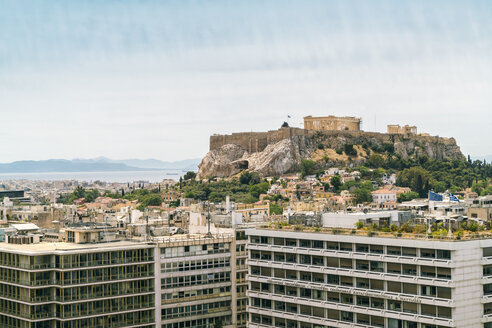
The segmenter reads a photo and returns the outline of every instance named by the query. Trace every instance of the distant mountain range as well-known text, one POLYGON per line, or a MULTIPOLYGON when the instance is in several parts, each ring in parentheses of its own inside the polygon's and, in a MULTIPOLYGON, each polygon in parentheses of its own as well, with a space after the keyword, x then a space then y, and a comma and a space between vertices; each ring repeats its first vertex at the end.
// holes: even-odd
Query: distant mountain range
POLYGON ((18 161, 10 163, 0 163, 0 173, 25 173, 48 172, 83 172, 132 171, 155 170, 173 170, 196 171, 201 159, 196 158, 172 162, 150 159, 145 160, 137 159, 114 160, 104 157, 89 159, 75 159, 71 160, 57 159, 34 161, 18 161))

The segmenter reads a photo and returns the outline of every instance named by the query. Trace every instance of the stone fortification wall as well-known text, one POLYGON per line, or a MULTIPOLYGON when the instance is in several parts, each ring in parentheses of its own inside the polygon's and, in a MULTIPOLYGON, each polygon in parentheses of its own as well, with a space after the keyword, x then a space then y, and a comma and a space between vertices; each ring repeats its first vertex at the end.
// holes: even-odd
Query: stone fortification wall
POLYGON ((343 147, 345 143, 357 144, 372 143, 380 145, 387 143, 393 144, 396 152, 405 158, 413 154, 416 147, 420 148, 422 152, 433 158, 461 158, 462 155, 456 143, 455 139, 435 136, 407 134, 392 134, 375 132, 357 131, 316 131, 297 128, 279 128, 281 129, 265 132, 254 132, 234 133, 230 135, 214 135, 210 137, 210 151, 215 150, 220 148, 225 145, 237 145, 251 154, 261 152, 269 145, 275 144, 280 141, 294 137, 313 137, 318 142, 322 142, 326 146, 334 149, 343 147))
POLYGON ((268 145, 276 143, 282 140, 287 139, 293 136, 302 135, 308 135, 310 131, 298 128, 279 128, 281 129, 264 132, 250 132, 234 133, 230 135, 212 135, 210 138, 210 150, 218 149, 224 145, 229 144, 239 145, 250 153, 259 152, 263 151, 268 145))

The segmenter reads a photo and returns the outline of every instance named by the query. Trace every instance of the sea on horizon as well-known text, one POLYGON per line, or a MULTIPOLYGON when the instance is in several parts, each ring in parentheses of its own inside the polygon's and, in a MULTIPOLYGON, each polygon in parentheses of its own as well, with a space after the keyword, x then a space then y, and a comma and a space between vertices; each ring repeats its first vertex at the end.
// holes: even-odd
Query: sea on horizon
POLYGON ((157 182, 167 179, 180 180, 178 179, 186 173, 179 169, 164 169, 162 170, 140 171, 117 171, 95 172, 44 172, 22 173, 0 173, 0 181, 13 180, 44 180, 48 181, 65 180, 73 180, 91 182, 97 181, 125 183, 128 182, 140 181, 157 182))

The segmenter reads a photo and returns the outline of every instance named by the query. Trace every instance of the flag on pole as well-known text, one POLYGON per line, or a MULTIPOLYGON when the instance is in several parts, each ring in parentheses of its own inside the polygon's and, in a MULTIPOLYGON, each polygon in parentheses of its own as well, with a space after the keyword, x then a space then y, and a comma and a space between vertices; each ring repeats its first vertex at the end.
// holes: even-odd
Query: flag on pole
POLYGON ((428 200, 431 201, 443 201, 443 199, 442 195, 441 195, 437 193, 435 193, 431 191, 429 191, 428 196, 428 200))
POLYGON ((460 202, 458 198, 454 195, 451 193, 449 195, 449 200, 452 201, 460 202))

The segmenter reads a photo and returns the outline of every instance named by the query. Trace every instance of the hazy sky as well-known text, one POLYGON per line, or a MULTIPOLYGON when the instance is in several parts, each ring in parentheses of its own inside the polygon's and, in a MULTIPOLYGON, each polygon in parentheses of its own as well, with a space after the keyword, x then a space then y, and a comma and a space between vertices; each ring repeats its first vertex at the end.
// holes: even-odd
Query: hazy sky
POLYGON ((346 115, 363 117, 363 130, 384 132, 387 124, 416 124, 419 131, 442 136, 454 136, 465 154, 482 155, 492 154, 492 1, 326 1, 144 1, 35 1, 1 0, 0 5, 0 162, 28 159, 107 157, 116 158, 154 158, 172 160, 203 156, 208 150, 209 134, 278 129, 289 113, 291 126, 299 126, 305 115, 346 115))

